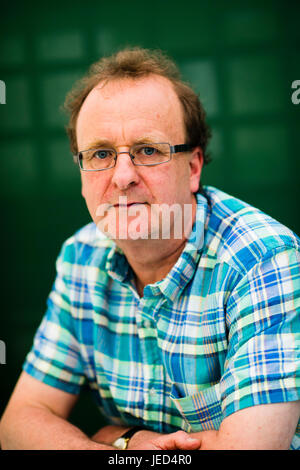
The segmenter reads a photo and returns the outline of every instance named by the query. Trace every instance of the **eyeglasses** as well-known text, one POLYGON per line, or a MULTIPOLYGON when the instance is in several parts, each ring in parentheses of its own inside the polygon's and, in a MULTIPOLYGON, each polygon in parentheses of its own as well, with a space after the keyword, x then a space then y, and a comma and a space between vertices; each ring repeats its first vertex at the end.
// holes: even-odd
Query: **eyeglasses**
POLYGON ((74 161, 78 163, 81 170, 86 171, 103 171, 115 167, 118 155, 123 154, 128 154, 130 157, 133 164, 137 166, 153 166, 168 162, 172 159, 172 154, 189 151, 193 148, 188 144, 184 144, 172 146, 168 143, 142 143, 133 145, 127 152, 118 152, 114 149, 100 147, 82 151, 73 156, 74 161))

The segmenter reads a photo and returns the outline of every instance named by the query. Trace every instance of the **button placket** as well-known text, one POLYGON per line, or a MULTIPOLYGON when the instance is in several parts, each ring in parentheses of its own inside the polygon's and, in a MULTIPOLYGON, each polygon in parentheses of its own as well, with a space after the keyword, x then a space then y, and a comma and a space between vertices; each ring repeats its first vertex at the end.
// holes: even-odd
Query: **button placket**
POLYGON ((162 414, 163 396, 162 391, 159 385, 163 379, 163 373, 160 354, 157 339, 157 333, 153 318, 155 311, 158 310, 161 303, 156 301, 156 296, 153 300, 153 297, 148 299, 144 297, 140 302, 138 307, 137 316, 138 336, 139 334, 142 356, 142 360, 144 365, 144 379, 145 383, 144 396, 144 420, 160 422, 158 418, 162 414))

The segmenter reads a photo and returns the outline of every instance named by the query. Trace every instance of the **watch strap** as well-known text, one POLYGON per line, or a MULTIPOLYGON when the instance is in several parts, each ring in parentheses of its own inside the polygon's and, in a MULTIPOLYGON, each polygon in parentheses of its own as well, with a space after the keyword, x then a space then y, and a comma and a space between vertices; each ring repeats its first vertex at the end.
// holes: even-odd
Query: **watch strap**
POLYGON ((127 439, 129 439, 137 432, 141 430, 145 430, 145 428, 138 426, 136 426, 128 430, 123 434, 120 437, 127 439))
POLYGON ((145 428, 138 426, 134 426, 136 427, 131 428, 124 433, 111 444, 117 448, 124 450, 127 449, 130 438, 137 432, 141 430, 145 430, 145 428))

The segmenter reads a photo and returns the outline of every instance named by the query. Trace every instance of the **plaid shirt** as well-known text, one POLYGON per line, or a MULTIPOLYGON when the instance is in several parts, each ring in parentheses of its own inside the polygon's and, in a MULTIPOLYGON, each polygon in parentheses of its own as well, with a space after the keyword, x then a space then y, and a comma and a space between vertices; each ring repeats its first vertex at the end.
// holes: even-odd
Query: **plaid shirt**
MULTIPOLYGON (((142 298, 136 293, 132 270, 121 250, 92 223, 86 226, 65 242, 57 262, 57 276, 49 298, 47 311, 35 337, 34 344, 25 361, 24 370, 40 381, 76 395, 83 385, 88 383, 102 412, 111 422, 143 426, 158 432, 170 432, 180 429, 191 431, 218 429, 223 418, 239 410, 256 405, 300 400, 300 332, 299 323, 300 301, 300 240, 291 231, 257 209, 212 187, 205 187, 203 195, 197 195, 197 214, 193 230, 179 259, 164 280, 146 286, 142 298)), ((299 423, 290 448, 300 448, 300 428, 299 423)))

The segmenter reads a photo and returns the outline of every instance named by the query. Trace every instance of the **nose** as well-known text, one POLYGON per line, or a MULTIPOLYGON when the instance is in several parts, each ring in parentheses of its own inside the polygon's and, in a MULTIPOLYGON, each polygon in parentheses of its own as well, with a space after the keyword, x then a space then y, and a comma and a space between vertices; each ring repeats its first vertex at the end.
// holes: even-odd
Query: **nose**
POLYGON ((139 180, 139 175, 137 171, 137 167, 133 163, 128 152, 119 152, 117 158, 116 164, 113 170, 112 183, 116 185, 120 190, 125 190, 134 184, 138 184, 139 180))

